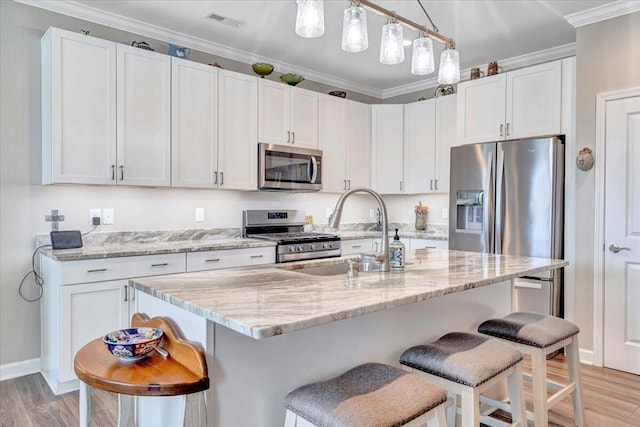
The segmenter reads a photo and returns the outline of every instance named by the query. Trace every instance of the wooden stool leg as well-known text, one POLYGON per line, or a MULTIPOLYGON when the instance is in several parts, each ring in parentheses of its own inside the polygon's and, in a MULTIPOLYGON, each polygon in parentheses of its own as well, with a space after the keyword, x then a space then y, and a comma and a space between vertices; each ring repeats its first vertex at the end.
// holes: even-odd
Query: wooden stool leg
POLYGON ((570 383, 571 382, 575 383, 575 389, 572 393, 572 397, 574 410, 574 420, 577 427, 584 427, 585 423, 584 407, 583 405, 581 383, 580 372, 579 349, 577 334, 572 339, 570 344, 566 347, 568 370, 570 383))
POLYGON ((548 423, 547 398, 547 381, 546 360, 546 356, 543 350, 539 348, 532 348, 530 352, 531 359, 532 373, 533 410, 534 416, 534 427, 547 427, 548 423))
POLYGON ((453 403, 447 408, 447 427, 456 427, 457 410, 459 398, 457 393, 449 392, 448 395, 448 400, 453 403))
POLYGON ((513 372, 509 375, 507 379, 511 413, 512 415, 512 423, 518 423, 522 427, 527 427, 527 422, 522 376, 522 362, 516 364, 513 372))
POLYGON ((201 427, 206 427, 206 408, 205 391, 197 393, 186 395, 186 412, 183 421, 183 426, 188 427, 194 426, 201 427))
POLYGON ((135 398, 134 396, 119 394, 118 396, 119 408, 119 412, 118 427, 128 427, 135 426, 136 424, 134 408, 135 406, 135 398))
POLYGON ((461 394, 461 427, 479 427, 480 423, 479 404, 479 394, 475 388, 469 387, 463 387, 461 394))
POLYGON ((91 416, 91 387, 87 384, 81 381, 80 380, 79 399, 79 427, 88 427, 90 422, 91 416))

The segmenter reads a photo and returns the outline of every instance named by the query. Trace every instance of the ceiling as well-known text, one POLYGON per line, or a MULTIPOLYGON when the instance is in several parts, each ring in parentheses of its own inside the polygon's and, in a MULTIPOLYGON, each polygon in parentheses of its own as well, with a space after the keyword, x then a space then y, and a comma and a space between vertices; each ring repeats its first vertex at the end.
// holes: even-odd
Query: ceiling
MULTIPOLYGON (((224 50, 232 52, 233 59, 243 58, 245 62, 267 61, 275 64, 277 71, 297 71, 309 78, 323 82, 334 80, 346 88, 360 88, 362 92, 383 94, 395 88, 411 86, 433 76, 415 76, 410 73, 411 47, 405 48, 405 62, 398 65, 382 65, 378 60, 381 28, 385 21, 383 17, 367 12, 369 43, 368 51, 360 53, 349 53, 341 51, 342 13, 349 3, 344 0, 324 0, 325 33, 321 38, 308 39, 297 36, 294 30, 297 6, 295 0, 233 0, 229 1, 185 0, 180 1, 162 0, 82 0, 68 3, 102 13, 114 14, 174 32, 200 42, 189 47, 198 49, 204 42, 221 48, 220 56, 225 56, 224 50), (244 22, 239 27, 227 26, 206 17, 213 13, 244 22)), ((610 1, 519 0, 497 1, 421 1, 442 34, 453 38, 460 53, 460 65, 462 70, 494 60, 502 60, 575 42, 575 28, 565 20, 564 16, 602 5, 610 1)), ((416 0, 396 0, 392 1, 374 1, 379 5, 416 22, 427 24, 427 19, 416 0)), ((437 67, 443 45, 434 43, 437 67)), ((412 40, 417 34, 405 28, 405 39, 412 40)))

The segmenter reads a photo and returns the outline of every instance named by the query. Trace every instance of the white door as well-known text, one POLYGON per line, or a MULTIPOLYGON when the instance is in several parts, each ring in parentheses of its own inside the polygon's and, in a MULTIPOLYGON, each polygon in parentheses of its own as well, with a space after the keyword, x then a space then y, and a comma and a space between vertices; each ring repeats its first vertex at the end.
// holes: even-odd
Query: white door
POLYGON ((640 97, 634 97, 606 102, 605 143, 605 216, 604 239, 605 245, 604 282, 604 366, 640 375, 640 163, 640 97))
POLYGON ((347 101, 347 129, 346 172, 348 188, 363 187, 371 187, 371 127, 370 108, 368 104, 351 101, 347 101))
POLYGON ((322 162, 322 191, 327 192, 341 192, 347 190, 347 181, 345 176, 346 164, 346 157, 345 159, 347 133, 346 129, 347 123, 347 102, 343 99, 328 95, 320 95, 319 100, 319 149, 323 151, 322 162))
POLYGON ((290 118, 291 142, 296 146, 317 149, 318 145, 318 93, 303 89, 290 88, 290 118))
POLYGON ((405 184, 404 189, 405 193, 416 194, 428 193, 434 191, 435 143, 435 110, 436 98, 404 105, 404 168, 405 184))

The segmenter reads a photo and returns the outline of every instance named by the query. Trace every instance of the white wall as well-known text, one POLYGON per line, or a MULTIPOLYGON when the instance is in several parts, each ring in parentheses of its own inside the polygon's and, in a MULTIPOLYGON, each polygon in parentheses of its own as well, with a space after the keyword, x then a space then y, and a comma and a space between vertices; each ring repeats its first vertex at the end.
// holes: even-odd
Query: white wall
MULTIPOLYGON (((87 28, 93 36, 128 44, 142 37, 16 3, 2 0, 0 4, 0 84, 1 101, 0 109, 0 366, 38 358, 40 330, 39 304, 25 302, 18 296, 18 286, 21 278, 29 271, 35 235, 49 232, 50 226, 43 218, 52 209, 57 209, 66 217, 60 228, 89 230, 88 217, 89 208, 115 208, 115 225, 101 227, 101 231, 241 227, 241 210, 246 209, 269 208, 301 208, 313 215, 316 223, 326 223, 325 208, 335 206, 338 194, 288 194, 264 192, 251 192, 67 185, 43 186, 39 185, 41 148, 40 77, 40 39, 49 26, 76 31, 87 28), (194 223, 194 210, 205 207, 205 223, 194 223)), ((431 206, 445 196, 389 196, 390 219, 395 222, 413 222, 413 206, 420 200, 431 206)), ((369 209, 377 206, 367 195, 358 195, 347 201, 342 222, 370 222, 369 209)), ((203 62, 220 62, 225 68, 251 74, 250 66, 193 52, 192 57, 203 62)), ((159 52, 166 48, 166 44, 147 39, 159 52)), ((347 98, 373 102, 377 100, 350 94, 347 98)), ((320 90, 312 81, 309 88, 320 90)), ((441 222, 430 218, 430 222, 441 222)))

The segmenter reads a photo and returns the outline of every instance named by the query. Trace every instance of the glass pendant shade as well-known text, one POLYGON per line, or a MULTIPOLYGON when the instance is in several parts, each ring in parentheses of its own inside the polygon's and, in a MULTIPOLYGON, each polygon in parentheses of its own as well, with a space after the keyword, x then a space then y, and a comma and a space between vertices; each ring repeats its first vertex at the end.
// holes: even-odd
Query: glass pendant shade
POLYGON ((368 47, 368 39, 366 15, 364 8, 363 7, 353 4, 344 10, 342 40, 342 49, 347 52, 360 52, 366 50, 368 47))
POLYGON ((402 26, 398 23, 388 23, 382 27, 382 39, 380 49, 380 55, 379 59, 382 64, 398 64, 404 62, 403 31, 402 26))
POLYGON ((424 75, 432 73, 435 68, 434 64, 433 45, 432 40, 424 35, 414 40, 413 44, 411 72, 416 75, 424 75))
POLYGON ((321 37, 324 33, 324 23, 323 0, 297 0, 298 8, 297 7, 296 32, 299 36, 309 38, 321 37))
POLYGON ((458 51, 452 48, 447 48, 442 52, 440 62, 438 77, 438 82, 442 84, 454 84, 460 81, 459 55, 458 51))

